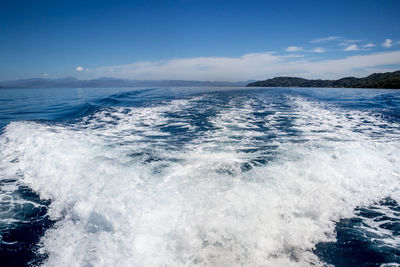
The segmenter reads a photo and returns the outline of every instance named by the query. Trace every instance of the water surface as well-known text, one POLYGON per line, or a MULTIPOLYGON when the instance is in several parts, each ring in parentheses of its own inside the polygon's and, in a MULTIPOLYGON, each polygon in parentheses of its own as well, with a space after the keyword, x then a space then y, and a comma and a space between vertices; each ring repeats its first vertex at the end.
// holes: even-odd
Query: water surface
POLYGON ((400 261, 400 92, 395 90, 351 89, 235 88, 88 88, 82 89, 59 88, 55 89, 0 89, 0 260, 7 265, 92 266, 305 266, 313 265, 358 266, 396 266, 400 261))

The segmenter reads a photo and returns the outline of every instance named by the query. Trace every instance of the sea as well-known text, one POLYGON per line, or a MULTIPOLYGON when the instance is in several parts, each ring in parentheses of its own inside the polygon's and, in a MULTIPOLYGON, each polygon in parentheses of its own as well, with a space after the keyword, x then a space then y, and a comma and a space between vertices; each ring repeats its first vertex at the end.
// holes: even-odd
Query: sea
POLYGON ((282 266, 400 266, 400 90, 304 88, 179 88, 76 88, 0 89, 0 266, 282 266))

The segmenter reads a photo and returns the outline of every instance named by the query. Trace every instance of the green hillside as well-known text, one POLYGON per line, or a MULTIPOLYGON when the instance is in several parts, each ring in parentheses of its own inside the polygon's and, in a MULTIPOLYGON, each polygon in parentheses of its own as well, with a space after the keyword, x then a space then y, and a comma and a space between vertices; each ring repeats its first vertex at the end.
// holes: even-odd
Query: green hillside
POLYGON ((335 80, 312 80, 300 78, 292 77, 278 77, 261 81, 252 82, 247 85, 249 87, 320 87, 343 88, 377 88, 396 89, 400 89, 400 71, 394 71, 396 72, 376 73, 372 74, 364 78, 346 77, 341 79, 335 80))

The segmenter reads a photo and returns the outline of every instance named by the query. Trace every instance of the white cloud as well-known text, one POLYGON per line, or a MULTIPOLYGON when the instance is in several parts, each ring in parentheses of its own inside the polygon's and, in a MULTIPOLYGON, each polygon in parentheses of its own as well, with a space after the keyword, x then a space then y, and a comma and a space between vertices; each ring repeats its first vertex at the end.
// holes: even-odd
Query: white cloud
POLYGON ((296 52, 303 51, 303 48, 302 47, 294 46, 290 46, 288 47, 287 47, 285 51, 290 52, 296 52))
POLYGON ((396 42, 396 44, 400 44, 400 40, 396 42))
POLYGON ((49 75, 47 73, 43 73, 43 77, 47 77, 49 75))
POLYGON ((345 48, 344 51, 356 51, 360 50, 358 46, 355 44, 351 45, 350 45, 345 48))
POLYGON ((303 58, 306 56, 302 54, 289 54, 281 56, 281 58, 303 58))
POLYGON ((81 67, 83 66, 79 66, 75 68, 75 71, 82 72, 82 71, 86 71, 86 72, 90 70, 87 68, 81 67))
POLYGON ((326 49, 321 47, 316 47, 312 49, 305 49, 302 47, 294 46, 290 46, 285 49, 286 52, 308 52, 321 53, 326 52, 326 49))
POLYGON ((350 39, 351 40, 346 40, 346 42, 351 43, 357 43, 362 42, 362 40, 350 39))
POLYGON ((311 52, 319 53, 323 53, 326 52, 326 49, 321 47, 317 47, 313 49, 312 48, 311 52))
POLYGON ((365 48, 370 48, 375 47, 375 44, 371 43, 368 43, 362 46, 365 48))
POLYGON ((343 37, 337 36, 331 36, 322 38, 315 39, 310 41, 310 43, 320 43, 330 41, 341 39, 343 37))
POLYGON ((113 66, 108 66, 89 70, 88 74, 94 77, 109 76, 121 78, 136 79, 145 79, 149 80, 154 79, 179 79, 188 80, 233 81, 253 79, 263 79, 276 76, 298 76, 306 78, 327 78, 332 79, 347 76, 363 76, 369 74, 369 69, 383 67, 386 65, 394 65, 393 70, 399 65, 400 59, 400 50, 398 51, 384 52, 365 55, 351 56, 340 59, 321 60, 317 61, 312 58, 290 57, 270 52, 248 54, 238 57, 212 57, 180 58, 161 61, 155 61, 135 62, 130 64, 113 66))
POLYGON ((393 41, 390 39, 386 39, 384 43, 382 43, 382 46, 388 48, 392 46, 393 45, 393 41))
POLYGON ((353 44, 362 42, 362 40, 345 40, 341 42, 338 44, 341 46, 349 46, 353 44))

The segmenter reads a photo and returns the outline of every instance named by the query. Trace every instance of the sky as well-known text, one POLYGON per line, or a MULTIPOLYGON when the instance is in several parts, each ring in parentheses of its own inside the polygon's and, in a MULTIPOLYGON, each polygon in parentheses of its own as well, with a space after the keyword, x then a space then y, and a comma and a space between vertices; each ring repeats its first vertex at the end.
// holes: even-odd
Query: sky
POLYGON ((234 81, 257 80, 281 76, 334 79, 349 76, 363 77, 372 73, 400 70, 400 0, 309 1, 293 0, 259 1, 255 0, 239 1, 228 0, 124 1, 81 0, 77 1, 49 0, 1 0, 0 5, 0 81, 38 77, 47 78, 75 77, 81 79, 108 77, 145 80, 177 79, 186 80, 234 81))

